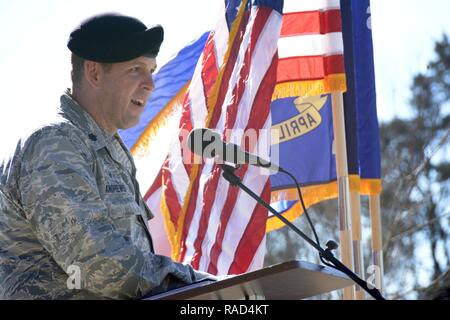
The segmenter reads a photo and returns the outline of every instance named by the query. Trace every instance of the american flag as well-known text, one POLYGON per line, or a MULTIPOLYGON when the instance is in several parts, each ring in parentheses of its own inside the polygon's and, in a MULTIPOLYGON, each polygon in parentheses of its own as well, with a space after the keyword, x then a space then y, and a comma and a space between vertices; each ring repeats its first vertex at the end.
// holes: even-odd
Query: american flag
MULTIPOLYGON (((221 133, 224 139, 244 146, 243 133, 253 129, 259 140, 268 140, 271 126, 270 103, 276 79, 277 61, 277 43, 281 29, 283 0, 254 0, 251 4, 246 1, 225 1, 222 17, 214 30, 210 34, 198 63, 182 106, 179 127, 181 133, 173 145, 155 182, 144 197, 152 210, 161 211, 164 216, 174 259, 191 264, 194 268, 216 274, 238 274, 262 267, 265 251, 265 234, 267 211, 242 191, 230 185, 222 176, 220 167, 212 160, 207 160, 198 165, 186 162, 185 134, 195 128, 202 127, 212 128, 221 133)), ((262 175, 259 169, 249 166, 243 166, 237 172, 244 183, 268 202, 270 197, 270 183, 267 175, 262 175)), ((262 143, 267 147, 254 149, 255 145, 246 146, 247 151, 256 152, 263 158, 269 158, 270 143, 262 143)))

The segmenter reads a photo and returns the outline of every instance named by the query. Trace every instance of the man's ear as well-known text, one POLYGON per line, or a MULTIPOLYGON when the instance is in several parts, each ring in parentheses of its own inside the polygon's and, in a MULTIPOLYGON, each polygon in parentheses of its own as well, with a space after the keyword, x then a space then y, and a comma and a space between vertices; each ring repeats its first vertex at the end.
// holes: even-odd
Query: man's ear
POLYGON ((92 87, 97 88, 99 85, 102 75, 103 69, 102 71, 101 65, 97 62, 86 60, 84 64, 84 74, 87 81, 92 87))

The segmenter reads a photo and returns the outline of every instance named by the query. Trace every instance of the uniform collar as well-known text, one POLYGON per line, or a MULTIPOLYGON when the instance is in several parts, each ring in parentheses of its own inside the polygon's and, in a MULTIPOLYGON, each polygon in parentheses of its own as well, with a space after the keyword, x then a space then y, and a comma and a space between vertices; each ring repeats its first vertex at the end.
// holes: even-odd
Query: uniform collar
POLYGON ((89 140, 93 146, 97 151, 103 148, 109 146, 112 141, 113 137, 100 127, 90 115, 87 111, 86 111, 75 101, 71 95, 68 89, 61 97, 60 115, 69 121, 86 133, 89 140))
POLYGON ((69 89, 61 97, 61 106, 60 115, 85 132, 89 140, 96 151, 105 148, 108 150, 111 156, 115 161, 120 163, 120 159, 119 150, 117 150, 118 146, 114 141, 117 140, 126 153, 132 164, 134 169, 134 163, 129 152, 124 145, 118 133, 113 135, 109 134, 97 124, 97 122, 73 99, 69 89))

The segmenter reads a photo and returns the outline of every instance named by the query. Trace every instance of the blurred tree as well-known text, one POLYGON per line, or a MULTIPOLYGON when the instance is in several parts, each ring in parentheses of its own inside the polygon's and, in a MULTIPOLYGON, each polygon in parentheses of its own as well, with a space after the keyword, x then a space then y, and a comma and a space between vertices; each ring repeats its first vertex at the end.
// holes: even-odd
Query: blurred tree
MULTIPOLYGON (((447 35, 435 44, 436 58, 430 63, 426 72, 418 74, 414 77, 411 89, 412 96, 410 102, 412 116, 408 119, 395 119, 380 126, 382 154, 383 192, 381 197, 386 291, 387 298, 398 298, 441 299, 449 296, 450 288, 450 230, 450 155, 449 151, 450 141, 450 44, 447 35)), ((266 265, 293 259, 300 259, 318 263, 317 253, 292 232, 284 228, 268 235, 267 246, 266 265)), ((337 200, 331 200, 309 209, 323 246, 328 239, 338 239, 337 200)), ((362 197, 363 230, 366 235, 370 232, 370 222, 367 210, 367 199, 362 197)), ((369 238, 365 236, 365 263, 370 264, 369 238)), ((308 230, 305 217, 302 217, 295 222, 300 228, 308 230)))

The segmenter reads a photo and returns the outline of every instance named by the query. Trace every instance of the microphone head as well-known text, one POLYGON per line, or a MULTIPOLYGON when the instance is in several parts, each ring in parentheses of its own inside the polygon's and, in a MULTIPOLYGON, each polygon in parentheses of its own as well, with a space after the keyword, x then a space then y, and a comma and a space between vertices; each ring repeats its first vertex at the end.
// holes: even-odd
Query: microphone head
POLYGON ((216 149, 221 141, 221 137, 220 134, 209 129, 205 128, 197 128, 192 130, 189 134, 187 141, 187 145, 189 149, 193 153, 202 157, 207 158, 211 158, 215 157, 216 153, 216 149))

